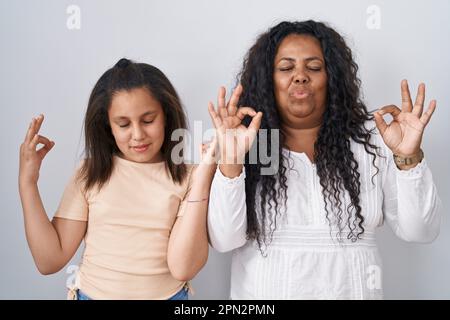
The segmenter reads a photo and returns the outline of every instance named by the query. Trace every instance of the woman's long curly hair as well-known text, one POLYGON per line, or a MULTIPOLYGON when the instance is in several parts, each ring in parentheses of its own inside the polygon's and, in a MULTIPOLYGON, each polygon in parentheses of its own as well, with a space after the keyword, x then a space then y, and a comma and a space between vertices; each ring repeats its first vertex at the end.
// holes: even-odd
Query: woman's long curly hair
MULTIPOLYGON (((314 158, 325 202, 326 217, 330 226, 330 235, 332 224, 330 218, 330 208, 337 208, 333 212, 334 222, 338 226, 337 238, 342 242, 343 222, 342 197, 347 191, 351 202, 345 210, 347 214, 348 239, 355 241, 360 238, 364 231, 360 202, 360 175, 358 171, 358 164, 350 147, 351 140, 363 145, 365 149, 373 158, 373 163, 378 170, 375 163, 377 147, 369 142, 373 132, 365 127, 364 122, 374 119, 360 98, 360 81, 357 75, 358 67, 353 58, 352 53, 342 37, 334 30, 323 23, 309 20, 300 22, 281 22, 260 36, 245 57, 242 70, 237 77, 244 89, 238 105, 254 107, 256 111, 263 111, 261 129, 266 129, 270 137, 270 130, 282 129, 279 112, 275 101, 273 77, 275 55, 282 40, 290 34, 310 35, 319 41, 325 61, 327 76, 327 101, 322 123, 314 148, 314 158)), ((256 240, 260 249, 270 241, 277 224, 275 219, 280 215, 282 199, 287 200, 287 180, 288 158, 282 151, 285 140, 283 130, 279 130, 280 141, 278 145, 279 169, 275 175, 260 175, 261 169, 266 166, 258 160, 256 164, 250 164, 248 153, 245 163, 246 176, 247 234, 248 239, 256 240), (260 203, 256 203, 256 192, 260 195, 260 203), (269 240, 265 231, 269 231, 270 235, 269 240), (258 215, 257 205, 260 210, 258 215)), ((268 138, 267 152, 272 155, 272 144, 268 138)), ((259 136, 255 143, 259 144, 259 136)), ((247 125, 250 119, 245 119, 247 125)))

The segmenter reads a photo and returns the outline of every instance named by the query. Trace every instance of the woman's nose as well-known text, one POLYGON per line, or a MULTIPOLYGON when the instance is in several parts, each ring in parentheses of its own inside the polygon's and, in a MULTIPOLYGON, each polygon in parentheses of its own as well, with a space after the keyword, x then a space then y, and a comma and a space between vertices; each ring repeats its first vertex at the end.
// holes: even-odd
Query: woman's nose
POLYGON ((304 72, 300 71, 298 71, 294 76, 294 82, 297 84, 304 84, 308 83, 310 79, 309 78, 304 72))

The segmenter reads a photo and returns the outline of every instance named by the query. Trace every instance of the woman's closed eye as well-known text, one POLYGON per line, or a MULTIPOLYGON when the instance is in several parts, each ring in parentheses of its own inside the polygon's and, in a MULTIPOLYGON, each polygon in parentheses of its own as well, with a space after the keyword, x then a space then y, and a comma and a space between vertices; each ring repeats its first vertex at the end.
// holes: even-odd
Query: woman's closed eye
POLYGON ((320 66, 308 66, 308 69, 312 71, 321 71, 322 67, 320 66))
MULTIPOLYGON (((307 69, 311 71, 321 71, 322 69, 322 67, 320 66, 307 66, 307 69)), ((295 67, 291 66, 286 66, 288 67, 279 67, 278 70, 282 72, 286 72, 291 70, 295 67)))
POLYGON ((280 71, 289 71, 293 69, 295 67, 291 66, 282 66, 277 69, 280 71))

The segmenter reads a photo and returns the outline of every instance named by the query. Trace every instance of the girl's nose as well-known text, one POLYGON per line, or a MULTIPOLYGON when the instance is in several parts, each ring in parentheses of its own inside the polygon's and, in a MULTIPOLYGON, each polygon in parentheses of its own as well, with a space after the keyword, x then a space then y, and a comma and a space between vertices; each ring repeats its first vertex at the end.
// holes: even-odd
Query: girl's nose
POLYGON ((140 126, 135 126, 134 128, 133 126, 132 139, 136 141, 141 141, 145 137, 145 133, 140 126))

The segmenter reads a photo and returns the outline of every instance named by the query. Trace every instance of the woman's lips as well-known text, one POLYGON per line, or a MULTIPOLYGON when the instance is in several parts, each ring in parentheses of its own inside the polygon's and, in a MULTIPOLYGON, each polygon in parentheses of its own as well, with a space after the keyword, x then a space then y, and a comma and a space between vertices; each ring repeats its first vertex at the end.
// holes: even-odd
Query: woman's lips
POLYGON ((135 151, 140 153, 145 152, 148 148, 150 144, 143 144, 145 145, 134 146, 132 147, 135 151))
POLYGON ((302 90, 295 90, 289 93, 290 96, 296 99, 303 99, 307 98, 310 94, 308 91, 302 90))

